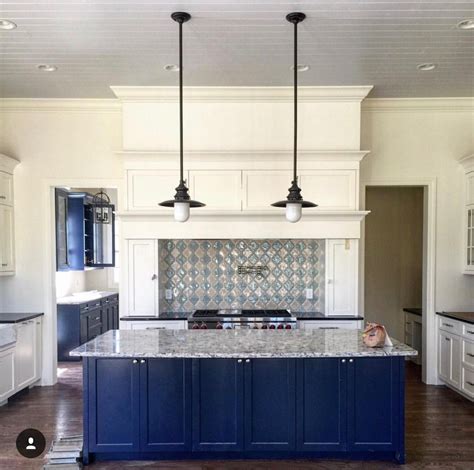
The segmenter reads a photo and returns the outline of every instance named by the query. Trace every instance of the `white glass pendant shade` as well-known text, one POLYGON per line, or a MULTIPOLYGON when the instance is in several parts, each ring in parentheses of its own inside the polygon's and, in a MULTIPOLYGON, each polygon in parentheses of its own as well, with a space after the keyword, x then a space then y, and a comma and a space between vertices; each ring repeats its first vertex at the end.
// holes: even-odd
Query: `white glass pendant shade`
POLYGON ((189 219, 190 213, 190 203, 188 202, 176 202, 174 205, 174 217, 177 222, 185 222, 189 219))
POLYGON ((289 222, 294 223, 298 222, 301 218, 302 214, 302 204, 298 203, 287 203, 286 206, 286 218, 289 222))

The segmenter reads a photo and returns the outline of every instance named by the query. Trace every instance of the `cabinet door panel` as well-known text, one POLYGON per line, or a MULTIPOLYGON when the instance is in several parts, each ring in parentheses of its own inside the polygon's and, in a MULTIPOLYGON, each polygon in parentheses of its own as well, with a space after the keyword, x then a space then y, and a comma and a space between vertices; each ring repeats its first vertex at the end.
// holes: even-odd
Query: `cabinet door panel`
POLYGON ((190 171, 190 188, 193 199, 203 202, 207 205, 201 210, 241 210, 242 190, 242 185, 241 181, 242 175, 241 171, 223 171, 210 170, 206 171, 190 171))
POLYGON ((158 283, 156 277, 158 267, 157 252, 157 240, 129 240, 128 245, 128 255, 129 259, 128 268, 128 314, 133 315, 156 316, 158 312, 158 283))
POLYGON ((346 446, 346 372, 345 362, 338 358, 329 358, 327 359, 302 359, 297 361, 297 449, 303 451, 321 451, 344 450, 346 446))
POLYGON ((474 172, 471 172, 466 175, 466 203, 467 205, 472 204, 474 204, 474 172))
POLYGON ((243 366, 237 359, 205 359, 201 360, 195 359, 193 363, 193 380, 192 384, 193 402, 193 450, 202 451, 232 451, 243 450, 243 366))
POLYGON ((88 417, 89 447, 90 452, 110 452, 135 451, 139 450, 139 365, 133 363, 132 359, 96 358, 98 359, 89 359, 89 413, 88 417))
POLYGON ((15 268, 14 263, 14 234, 13 213, 13 209, 12 207, 0 205, 0 272, 13 272, 15 268))
POLYGON ((275 170, 271 171, 244 171, 243 174, 244 193, 243 210, 251 210, 280 211, 282 210, 271 206, 271 204, 285 198, 287 193, 285 190, 290 187, 291 179, 291 172, 282 170, 275 170))
POLYGON ((400 393, 400 363, 404 364, 404 358, 390 357, 351 358, 348 367, 348 450, 381 451, 397 450, 401 434, 399 426, 403 428, 403 422, 404 404, 400 402, 402 393, 400 393))
POLYGON ((140 365, 141 421, 141 451, 180 451, 191 450, 191 396, 191 373, 190 360, 180 359, 150 359, 140 365))
POLYGON ((15 353, 15 380, 16 388, 19 389, 23 388, 31 384, 35 381, 35 376, 36 366, 35 362, 36 358, 35 338, 36 334, 36 327, 34 319, 29 321, 23 322, 17 326, 17 339, 15 353))
POLYGON ((11 348, 4 351, 0 352, 0 402, 5 400, 14 393, 15 389, 15 357, 14 348, 11 348))
POLYGON ((295 361, 291 359, 252 359, 245 363, 245 450, 295 450, 295 390, 296 386, 295 373, 295 361))
POLYGON ((461 350, 461 338, 457 336, 451 335, 451 369, 450 380, 453 385, 459 388, 461 387, 461 367, 462 363, 461 350))
POLYGON ((0 171, 0 204, 13 205, 13 175, 0 171))
POLYGON ((358 242, 354 240, 337 239, 327 241, 326 250, 326 315, 358 315, 357 295, 358 283, 357 285, 358 273, 358 242))
MULTIPOLYGON (((139 210, 147 211, 170 210, 159 206, 158 204, 166 200, 172 199, 175 193, 175 189, 178 185, 179 181, 179 172, 174 170, 130 170, 127 172, 128 184, 128 209, 136 211, 139 210)), ((187 180, 187 171, 185 177, 187 180)))
POLYGON ((440 378, 448 383, 450 381, 451 369, 451 342, 449 335, 440 330, 438 338, 439 338, 438 352, 439 356, 438 363, 438 373, 440 378))

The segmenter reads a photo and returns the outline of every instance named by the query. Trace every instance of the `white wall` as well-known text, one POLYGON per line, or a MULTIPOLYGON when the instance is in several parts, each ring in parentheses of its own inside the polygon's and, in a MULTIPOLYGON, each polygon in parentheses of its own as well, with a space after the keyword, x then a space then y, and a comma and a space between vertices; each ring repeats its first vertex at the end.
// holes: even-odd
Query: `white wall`
POLYGON ((56 272, 56 298, 59 298, 71 295, 72 293, 84 291, 86 288, 86 271, 67 271, 65 272, 56 272))

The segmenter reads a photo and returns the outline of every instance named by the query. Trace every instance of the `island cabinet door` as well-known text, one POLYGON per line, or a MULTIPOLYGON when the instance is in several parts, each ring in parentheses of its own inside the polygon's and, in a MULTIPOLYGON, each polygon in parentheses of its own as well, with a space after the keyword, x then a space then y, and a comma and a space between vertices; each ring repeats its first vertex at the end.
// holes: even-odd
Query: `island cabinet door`
POLYGON ((286 451, 295 449, 295 432, 296 428, 295 417, 296 384, 295 373, 295 359, 246 359, 244 363, 245 367, 245 413, 244 417, 245 429, 245 450, 266 451, 286 451))
POLYGON ((107 358, 88 359, 88 399, 87 438, 89 452, 126 452, 139 451, 139 363, 131 359, 107 358))
POLYGON ((191 360, 169 358, 171 359, 140 359, 140 438, 142 451, 186 451, 191 449, 191 360))
POLYGON ((348 358, 348 450, 359 451, 394 451, 403 447, 404 410, 404 380, 400 380, 401 374, 404 370, 404 358, 391 357, 348 358))
POLYGON ((193 451, 243 451, 243 359, 216 359, 210 358, 208 359, 193 359, 193 368, 192 390, 193 396, 193 451))
POLYGON ((347 388, 347 360, 339 358, 317 358, 313 359, 301 359, 297 361, 297 421, 297 451, 337 451, 346 449, 347 429, 347 410, 346 406, 347 388))

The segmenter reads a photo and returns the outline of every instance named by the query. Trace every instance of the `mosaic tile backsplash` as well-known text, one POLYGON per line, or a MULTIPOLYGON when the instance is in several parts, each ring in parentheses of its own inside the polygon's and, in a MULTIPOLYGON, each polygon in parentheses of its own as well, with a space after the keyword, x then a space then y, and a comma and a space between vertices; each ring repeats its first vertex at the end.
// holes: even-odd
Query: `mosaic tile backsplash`
POLYGON ((159 240, 159 253, 160 311, 187 312, 197 309, 240 308, 286 308, 296 312, 324 311, 325 246, 324 240, 288 239, 252 240, 229 239, 215 240, 175 240, 159 240), (262 274, 239 274, 239 267, 241 272, 249 268, 263 268, 262 274), (164 297, 165 288, 173 291, 173 299, 167 301, 164 297), (306 288, 313 288, 313 300, 306 299, 306 288))

